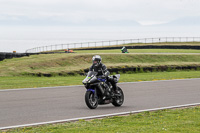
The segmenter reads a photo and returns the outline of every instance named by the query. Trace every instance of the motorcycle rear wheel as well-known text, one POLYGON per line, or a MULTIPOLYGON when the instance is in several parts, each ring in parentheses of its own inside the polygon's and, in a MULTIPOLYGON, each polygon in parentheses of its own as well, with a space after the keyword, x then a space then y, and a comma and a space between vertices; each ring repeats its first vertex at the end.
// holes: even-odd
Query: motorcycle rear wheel
POLYGON ((122 105, 124 101, 124 95, 122 89, 119 87, 118 87, 115 93, 120 96, 115 96, 117 97, 113 98, 113 102, 111 103, 115 106, 118 107, 122 105))
POLYGON ((95 96, 93 92, 91 91, 87 91, 85 94, 85 101, 87 106, 91 109, 96 109, 98 105, 98 98, 96 97, 95 96))

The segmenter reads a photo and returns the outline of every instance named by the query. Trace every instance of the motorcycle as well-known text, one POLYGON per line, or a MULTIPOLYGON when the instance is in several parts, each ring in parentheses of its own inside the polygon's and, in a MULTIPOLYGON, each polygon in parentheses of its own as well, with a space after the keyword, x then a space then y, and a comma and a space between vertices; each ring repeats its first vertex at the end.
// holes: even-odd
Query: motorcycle
POLYGON ((97 108, 98 105, 110 104, 111 102, 114 106, 118 107, 122 105, 124 101, 124 96, 123 92, 121 88, 117 86, 115 91, 113 88, 111 81, 114 81, 116 84, 119 80, 120 76, 120 74, 108 76, 108 78, 97 77, 97 72, 91 71, 89 71, 86 78, 82 81, 82 82, 87 90, 85 94, 85 100, 86 104, 90 109, 94 109, 97 108))

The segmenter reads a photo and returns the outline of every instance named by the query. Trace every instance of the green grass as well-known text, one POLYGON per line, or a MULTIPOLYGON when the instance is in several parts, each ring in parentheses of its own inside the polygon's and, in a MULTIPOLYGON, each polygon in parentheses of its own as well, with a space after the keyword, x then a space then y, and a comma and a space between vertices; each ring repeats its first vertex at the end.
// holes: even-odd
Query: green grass
MULTIPOLYGON (((195 50, 187 49, 189 50, 181 49, 128 49, 128 52, 131 53, 200 53, 200 50, 195 50)), ((121 53, 121 50, 119 49, 113 49, 111 50, 74 50, 74 52, 79 53, 121 53)))
POLYGON ((139 67, 137 66, 144 67, 159 66, 172 65, 176 66, 195 65, 200 65, 200 56, 198 55, 186 55, 164 54, 160 55, 156 54, 136 54, 106 53, 100 53, 102 54, 96 53, 76 53, 74 54, 61 54, 39 55, 33 55, 29 57, 17 58, 11 59, 7 59, 3 61, 0 62, 0 76, 18 76, 36 74, 42 73, 43 74, 50 74, 54 75, 59 74, 67 75, 67 73, 72 72, 79 72, 90 67, 92 63, 92 56, 96 54, 97 54, 101 55, 103 60, 102 61, 108 68, 112 68, 128 66, 133 67, 139 67))
MULTIPOLYGON (((69 76, 63 77, 59 76, 51 77, 37 77, 29 76, 31 77, 25 76, 26 77, 21 76, 17 77, 0 77, 0 89, 5 89, 24 88, 31 88, 44 87, 61 86, 78 85, 82 85, 82 80, 86 77, 84 76, 76 75, 78 76, 69 76)), ((157 72, 139 73, 125 74, 121 74, 120 81, 121 82, 129 82, 146 81, 165 80, 177 79, 196 78, 200 78, 200 71, 177 71, 173 72, 157 72)))
POLYGON ((33 88, 44 87, 61 86, 78 85, 79 85, 83 82, 81 82, 84 77, 82 76, 75 76, 59 77, 60 76, 54 77, 39 77, 29 76, 31 77, 25 76, 22 76, 18 77, 0 77, 0 89, 5 89, 22 88, 33 88))
POLYGON ((183 109, 167 110, 148 112, 146 112, 135 114, 131 114, 127 116, 118 116, 101 119, 89 120, 91 121, 80 120, 76 122, 72 122, 60 124, 48 125, 41 126, 35 127, 20 128, 6 131, 9 133, 17 133, 21 132, 32 133, 51 133, 58 133, 85 132, 90 132, 91 133, 96 132, 123 133, 127 133, 140 132, 144 133, 151 132, 175 132, 188 133, 190 132, 195 133, 199 133, 200 129, 200 106, 196 106, 198 107, 187 108, 183 109))

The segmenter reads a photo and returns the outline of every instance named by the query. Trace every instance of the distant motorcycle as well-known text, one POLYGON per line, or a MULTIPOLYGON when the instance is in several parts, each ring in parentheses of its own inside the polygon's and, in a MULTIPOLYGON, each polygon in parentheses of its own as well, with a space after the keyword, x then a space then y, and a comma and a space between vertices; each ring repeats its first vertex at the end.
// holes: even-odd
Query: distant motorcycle
POLYGON ((112 84, 108 81, 113 80, 117 83, 119 81, 120 75, 120 74, 109 76, 108 79, 111 79, 107 81, 105 78, 97 77, 97 72, 91 71, 89 71, 86 78, 82 81, 82 82, 87 90, 85 94, 85 100, 86 104, 90 109, 94 109, 97 108, 98 105, 102 105, 111 103, 115 106, 120 106, 123 104, 124 100, 124 96, 123 92, 121 88, 117 86, 117 88, 115 91, 112 86, 112 84))

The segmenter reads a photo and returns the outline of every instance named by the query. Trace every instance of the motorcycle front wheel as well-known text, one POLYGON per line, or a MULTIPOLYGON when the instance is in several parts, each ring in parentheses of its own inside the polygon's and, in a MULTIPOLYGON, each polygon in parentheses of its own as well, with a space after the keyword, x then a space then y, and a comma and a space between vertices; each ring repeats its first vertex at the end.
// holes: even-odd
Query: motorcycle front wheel
POLYGON ((94 109, 97 108, 98 104, 98 98, 96 97, 95 96, 93 92, 91 91, 87 91, 85 94, 85 100, 86 104, 90 109, 94 109))

